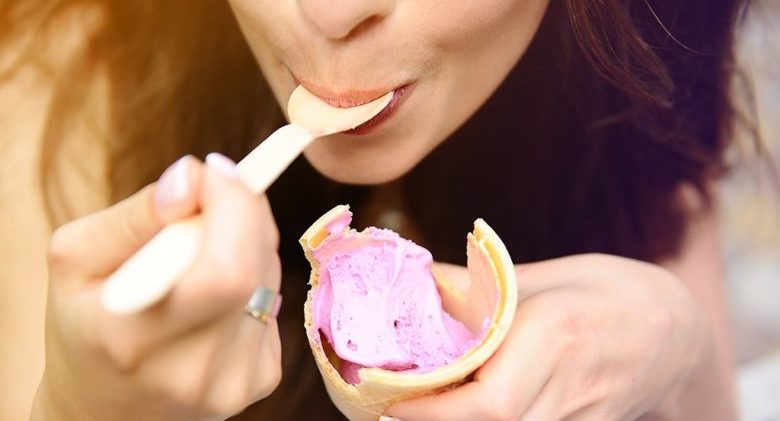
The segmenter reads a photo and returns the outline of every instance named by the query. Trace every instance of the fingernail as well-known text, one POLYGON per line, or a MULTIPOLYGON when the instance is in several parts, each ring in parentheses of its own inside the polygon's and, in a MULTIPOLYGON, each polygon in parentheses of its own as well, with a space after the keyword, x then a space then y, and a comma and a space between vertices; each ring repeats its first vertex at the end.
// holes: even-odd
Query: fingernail
POLYGON ((167 168, 160 177, 157 184, 154 195, 155 202, 158 207, 164 208, 187 197, 190 191, 189 174, 189 170, 192 158, 189 156, 184 156, 167 168))
POLYGON ((389 416, 380 416, 379 421, 403 421, 398 418, 393 417, 389 416))
POLYGON ((216 170, 227 177, 237 179, 238 177, 238 173, 236 167, 236 163, 222 154, 214 152, 215 153, 210 153, 206 156, 205 163, 210 167, 216 170))

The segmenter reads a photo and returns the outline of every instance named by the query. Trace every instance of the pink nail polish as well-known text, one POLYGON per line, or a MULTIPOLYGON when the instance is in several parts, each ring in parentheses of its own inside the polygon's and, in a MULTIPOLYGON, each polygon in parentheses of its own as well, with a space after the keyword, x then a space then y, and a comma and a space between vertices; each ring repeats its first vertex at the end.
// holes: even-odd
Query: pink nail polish
POLYGON ((165 170, 159 179, 155 189, 154 196, 155 204, 162 209, 187 197, 190 191, 189 172, 192 157, 186 156, 179 159, 165 170))
POLYGON ((238 173, 236 167, 236 163, 230 159, 223 155, 219 153, 209 153, 206 157, 205 162, 208 166, 216 170, 222 174, 226 176, 231 178, 238 179, 238 173))

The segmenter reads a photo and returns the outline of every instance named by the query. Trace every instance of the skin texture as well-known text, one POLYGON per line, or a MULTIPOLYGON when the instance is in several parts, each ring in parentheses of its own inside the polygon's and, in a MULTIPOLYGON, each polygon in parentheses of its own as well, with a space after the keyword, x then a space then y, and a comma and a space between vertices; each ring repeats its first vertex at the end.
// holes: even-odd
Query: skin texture
MULTIPOLYGON (((474 382, 442 395, 399 404, 388 412, 406 420, 449 419, 633 419, 648 413, 657 418, 712 419, 733 417, 733 407, 726 397, 722 406, 711 405, 712 414, 690 404, 710 394, 729 396, 729 375, 722 307, 717 291, 718 272, 706 270, 718 261, 718 251, 695 239, 710 238, 715 230, 713 215, 706 214, 680 258, 666 263, 674 272, 656 265, 610 256, 576 256, 532 265, 518 270, 521 295, 527 297, 519 308, 514 329, 497 355, 477 373, 474 382)), ((474 112, 524 52, 547 4, 543 1, 518 2, 504 1, 443 7, 436 2, 344 1, 339 5, 313 0, 271 5, 262 1, 230 0, 236 16, 272 88, 281 104, 298 82, 318 88, 312 91, 335 103, 355 101, 354 91, 378 93, 413 81, 414 90, 395 117, 367 136, 351 137, 338 135, 309 147, 305 157, 327 177, 351 183, 386 182, 406 172, 474 112)), ((702 212, 692 204, 691 211, 702 212)))
POLYGON ((138 419, 140 412, 142 419, 205 419, 237 413, 250 403, 271 394, 281 378, 281 353, 279 335, 275 319, 264 324, 244 315, 243 308, 262 278, 267 286, 279 290, 281 274, 277 253, 278 238, 267 200, 254 196, 224 166, 204 166, 187 156, 162 176, 159 185, 150 186, 115 206, 59 227, 50 243, 49 258, 52 274, 46 338, 48 348, 59 351, 47 353, 47 366, 33 409, 33 419, 81 419, 87 414, 95 419, 138 419), (198 211, 204 217, 205 245, 196 263, 185 273, 164 303, 140 314, 114 315, 106 312, 99 302, 100 282, 165 224, 198 211), (75 397, 60 393, 62 389, 80 391, 75 397), (101 376, 82 376, 79 373, 100 372, 101 376), (142 401, 145 408, 128 411, 142 401))
MULTIPOLYGON (((41 151, 41 136, 51 98, 52 81, 37 68, 30 66, 16 74, 14 78, 0 84, 0 130, 4 135, 0 143, 0 216, 0 332, 0 341, 6 345, 0 356, 0 393, 8 404, 0 405, 0 419, 19 420, 28 417, 32 400, 44 370, 44 334, 43 329, 46 310, 48 271, 46 250, 51 232, 40 190, 40 181, 37 165, 41 151)), ((78 214, 86 214, 109 205, 105 193, 98 188, 85 189, 72 167, 61 175, 67 188, 76 200, 78 214)), ((76 153, 90 163, 88 178, 97 181, 94 171, 101 171, 103 160, 100 151, 78 142, 79 148, 68 153, 76 153)), ((0 49, 0 55, 13 58, 18 52, 13 48, 9 50, 0 49)), ((62 64, 61 59, 52 57, 49 64, 55 67, 62 64)), ((73 136, 80 137, 86 135, 80 126, 73 136)), ((61 53, 67 57, 68 49, 64 47, 61 53)), ((11 43, 14 48, 22 45, 11 43)), ((93 187, 102 185, 98 181, 93 187)))
MULTIPOLYGON (((496 356, 477 373, 475 382, 442 395, 400 404, 388 412, 405 420, 450 419, 632 419, 647 414, 661 418, 731 419, 734 413, 728 385, 731 381, 719 284, 720 272, 706 270, 719 260, 719 252, 696 238, 710 238, 716 229, 713 215, 707 214, 678 260, 665 262, 674 272, 652 264, 609 256, 576 256, 537 264, 519 274, 521 295, 528 297, 519 308, 514 330, 496 356), (709 415, 694 403, 714 399, 725 403, 711 406, 709 415)), ((496 87, 525 50, 542 17, 547 1, 497 1, 475 3, 405 2, 388 0, 375 2, 302 0, 280 4, 264 1, 230 0, 240 25, 266 77, 281 105, 299 81, 330 102, 347 105, 361 98, 360 92, 378 94, 411 82, 414 89, 393 118, 368 135, 356 137, 341 135, 313 144, 306 152, 307 159, 326 176, 349 183, 380 183, 401 176, 466 120, 496 87)), ((691 212, 702 212, 692 199, 691 212)))
MULTIPOLYGON (((0 418, 22 419, 27 415, 40 374, 44 373, 33 406, 33 419, 223 419, 271 392, 279 380, 279 335, 273 322, 266 326, 244 315, 241 309, 260 279, 277 289, 280 281, 275 223, 263 198, 253 197, 228 174, 194 161, 189 162, 187 193, 163 203, 155 199, 155 185, 106 210, 105 192, 71 190, 76 203, 90 203, 77 213, 87 215, 57 230, 45 255, 48 236, 42 205, 15 191, 17 185, 38 186, 30 170, 39 152, 25 145, 37 145, 41 116, 45 116, 47 86, 36 80, 13 80, 1 88, 16 94, 17 101, 4 101, 1 124, 14 130, 0 169, 9 169, 15 177, 0 177, 1 199, 0 221, 14 221, 30 236, 0 236, 3 268, 2 320, 23 320, 12 328, 3 324, 2 341, 16 345, 3 361, 2 388, 14 393, 0 418), (167 301, 149 312, 128 317, 106 315, 97 302, 99 282, 164 224, 200 211, 209 221, 207 248, 167 301), (46 367, 44 372, 40 329, 48 294, 46 367), (20 375, 10 376, 4 367, 24 358, 27 362, 20 375), (21 244, 36 252, 21 259, 15 254, 21 244)), ((398 404, 387 412, 403 419, 550 419, 570 415, 572 419, 615 419, 645 416, 666 419, 732 419, 731 382, 715 215, 708 212, 695 220, 679 257, 656 265, 604 255, 575 256, 517 267, 523 297, 512 332, 498 353, 477 374, 474 382, 442 395, 398 404)), ((305 154, 315 167, 333 179, 358 183, 381 183, 405 173, 468 118, 491 93, 528 46, 546 6, 546 0, 469 2, 333 1, 304 0, 284 2, 233 0, 229 2, 280 103, 284 103, 296 84, 293 76, 314 86, 331 101, 354 102, 361 91, 376 92, 413 82, 413 91, 393 118, 365 137, 336 136, 314 144, 305 154)), ((100 158, 93 161, 99 175, 100 158)))
MULTIPOLYGON (((711 309, 699 307, 677 274, 658 266, 613 256, 592 254, 572 256, 517 266, 519 293, 522 298, 510 334, 498 352, 476 372, 473 382, 442 394, 403 402, 389 408, 386 413, 406 421, 492 419, 501 420, 606 419, 733 419, 734 408, 729 400, 717 401, 708 407, 700 404, 708 396, 731 393, 728 387, 730 380, 710 371, 713 361, 724 357, 712 342, 711 309)), ((690 276, 704 276, 708 270, 695 267, 692 262, 671 265, 690 276)), ((469 276, 464 268, 441 265, 452 277, 469 276)))
POLYGON ((410 169, 466 120, 491 94, 527 48, 541 20, 548 0, 490 0, 485 2, 387 1, 366 2, 341 0, 337 2, 310 0, 279 2, 268 1, 230 0, 236 16, 278 101, 284 105, 299 80, 314 88, 314 92, 333 101, 348 103, 362 92, 373 92, 375 97, 410 82, 414 88, 392 118, 365 136, 335 135, 317 142, 307 149, 305 156, 320 172, 335 180, 353 183, 382 183, 398 177, 410 169))

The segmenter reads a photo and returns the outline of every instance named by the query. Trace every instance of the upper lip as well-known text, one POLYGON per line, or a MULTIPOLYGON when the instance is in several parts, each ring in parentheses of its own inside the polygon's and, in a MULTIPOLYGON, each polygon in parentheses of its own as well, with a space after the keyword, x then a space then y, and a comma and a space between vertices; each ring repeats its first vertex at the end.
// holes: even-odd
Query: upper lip
POLYGON ((306 81, 298 80, 300 84, 312 93, 330 105, 341 108, 355 107, 372 101, 381 97, 389 92, 393 91, 401 87, 401 85, 368 89, 355 89, 351 88, 337 91, 318 85, 306 81))

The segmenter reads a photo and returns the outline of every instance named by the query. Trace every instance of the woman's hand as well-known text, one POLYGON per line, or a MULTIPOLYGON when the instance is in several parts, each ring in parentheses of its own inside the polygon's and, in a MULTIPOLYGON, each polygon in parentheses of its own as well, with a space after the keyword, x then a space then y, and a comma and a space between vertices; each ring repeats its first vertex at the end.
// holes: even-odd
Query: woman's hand
POLYGON ((211 156, 206 166, 187 156, 172 166, 155 186, 150 186, 115 206, 63 226, 55 232, 50 245, 50 279, 46 334, 46 370, 34 404, 33 419, 123 420, 223 419, 271 393, 281 379, 279 336, 275 319, 265 324, 245 314, 243 308, 255 289, 263 285, 279 291, 281 273, 277 251, 278 233, 267 200, 252 195, 235 176, 233 163, 222 156, 211 156), (204 222, 204 242, 200 255, 163 302, 138 314, 118 315, 105 312, 100 303, 100 288, 104 279, 166 224, 190 215, 200 211, 204 222))
MULTIPOLYGON (((607 255, 578 255, 516 267, 520 301, 511 331, 498 351, 475 374, 473 381, 445 393, 402 402, 388 408, 387 414, 405 421, 426 420, 629 420, 651 413, 664 416, 673 414, 673 403, 684 386, 693 368, 698 364, 709 337, 708 326, 697 305, 678 278, 659 266, 607 255)), ((464 269, 447 265, 441 268, 456 276, 468 276, 464 269)))

